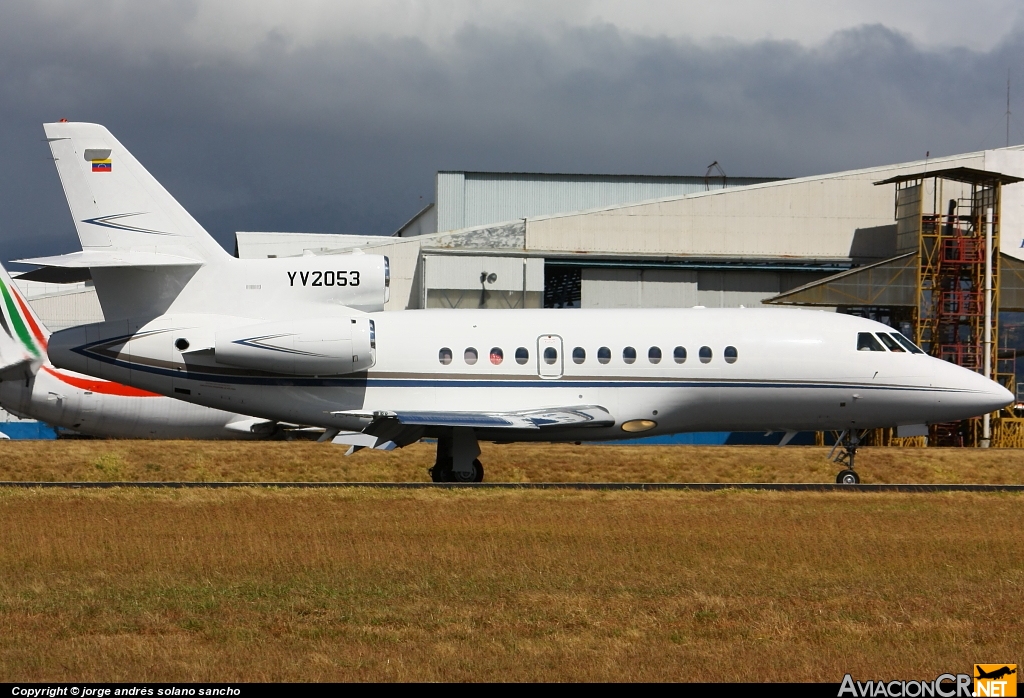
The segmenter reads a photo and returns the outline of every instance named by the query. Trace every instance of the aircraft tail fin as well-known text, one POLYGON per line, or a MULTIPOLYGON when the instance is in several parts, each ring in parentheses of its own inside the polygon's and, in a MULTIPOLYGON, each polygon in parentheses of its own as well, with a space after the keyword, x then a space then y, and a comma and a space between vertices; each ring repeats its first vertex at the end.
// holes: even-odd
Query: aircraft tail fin
POLYGON ((46 361, 47 344, 50 334, 31 308, 5 269, 0 265, 0 327, 17 344, 35 360, 46 361))
POLYGON ((70 122, 44 123, 44 131, 53 155, 84 252, 115 254, 129 253, 167 256, 192 260, 200 264, 210 264, 226 259, 228 255, 200 224, 186 211, 105 127, 97 124, 70 122))

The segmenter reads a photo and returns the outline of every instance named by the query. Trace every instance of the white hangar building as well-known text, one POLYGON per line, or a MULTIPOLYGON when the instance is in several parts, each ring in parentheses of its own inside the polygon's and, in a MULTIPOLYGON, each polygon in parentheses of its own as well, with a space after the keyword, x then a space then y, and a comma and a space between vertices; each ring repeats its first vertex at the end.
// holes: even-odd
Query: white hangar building
MULTIPOLYGON (((1024 176, 1024 146, 1013 147, 795 179, 674 177, 438 172, 435 201, 389 238, 301 233, 237 232, 236 253, 243 258, 362 252, 389 255, 392 267, 392 293, 388 309, 422 308, 623 307, 751 306, 832 274, 893 258, 897 251, 893 187, 874 183, 907 173, 964 167, 1024 176)), ((1024 259, 1024 187, 1008 186, 1003 193, 1001 246, 1004 254, 1024 259)))

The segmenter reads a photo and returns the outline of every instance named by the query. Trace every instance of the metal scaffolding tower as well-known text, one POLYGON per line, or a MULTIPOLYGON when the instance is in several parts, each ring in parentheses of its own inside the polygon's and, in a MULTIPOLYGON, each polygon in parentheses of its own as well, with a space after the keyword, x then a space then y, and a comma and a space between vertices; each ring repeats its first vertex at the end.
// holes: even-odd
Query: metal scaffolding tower
MULTIPOLYGON (((1013 356, 1002 356, 998 350, 999 274, 999 234, 1001 191, 1003 185, 1024 180, 1000 173, 966 168, 955 168, 901 175, 875 184, 896 184, 895 207, 898 253, 917 253, 916 303, 913 309, 916 341, 927 353, 998 380, 1013 392, 1014 388, 1013 356)), ((987 416, 963 424, 933 425, 928 443, 951 445, 989 445, 989 421, 987 416)))

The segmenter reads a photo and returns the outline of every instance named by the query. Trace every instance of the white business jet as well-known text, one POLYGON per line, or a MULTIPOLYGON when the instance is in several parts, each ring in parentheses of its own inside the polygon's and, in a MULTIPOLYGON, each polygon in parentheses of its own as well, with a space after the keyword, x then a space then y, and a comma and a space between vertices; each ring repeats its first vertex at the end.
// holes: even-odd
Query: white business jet
POLYGON ((47 345, 50 333, 26 301, 6 271, 0 265, 0 407, 22 418, 34 419, 86 435, 119 438, 172 439, 237 439, 268 438, 281 432, 281 426, 271 421, 223 411, 172 399, 156 393, 57 368, 47 358, 47 345))
POLYGON ((438 439, 434 481, 481 481, 478 442, 609 440, 688 431, 779 430, 790 436, 800 430, 843 430, 840 482, 858 482, 853 460, 862 430, 896 426, 904 434, 921 433, 927 423, 955 421, 996 410, 1012 401, 1011 393, 983 376, 929 356, 884 324, 840 314, 786 309, 501 310, 417 310, 381 313, 388 291, 387 259, 372 255, 331 255, 245 261, 229 256, 103 126, 84 123, 53 123, 44 126, 84 251, 65 256, 22 261, 46 266, 90 268, 107 322, 65 330, 52 336, 49 355, 56 365, 199 404, 275 420, 321 425, 338 442, 358 447, 395 448, 430 436, 438 439))

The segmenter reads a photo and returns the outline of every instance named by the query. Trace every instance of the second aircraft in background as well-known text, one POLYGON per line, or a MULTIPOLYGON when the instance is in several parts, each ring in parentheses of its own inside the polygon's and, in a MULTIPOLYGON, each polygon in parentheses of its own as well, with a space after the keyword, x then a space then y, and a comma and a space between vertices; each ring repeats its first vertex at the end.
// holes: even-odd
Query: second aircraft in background
POLYGON ((275 422, 193 404, 117 383, 54 367, 47 356, 48 331, 22 296, 7 271, 0 267, 0 407, 17 416, 37 420, 86 435, 123 438, 166 439, 246 439, 269 438, 281 432, 280 426, 275 422))

